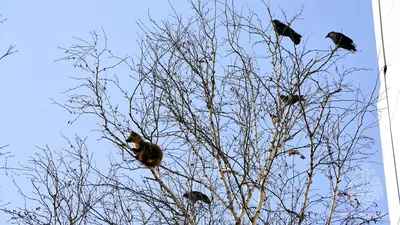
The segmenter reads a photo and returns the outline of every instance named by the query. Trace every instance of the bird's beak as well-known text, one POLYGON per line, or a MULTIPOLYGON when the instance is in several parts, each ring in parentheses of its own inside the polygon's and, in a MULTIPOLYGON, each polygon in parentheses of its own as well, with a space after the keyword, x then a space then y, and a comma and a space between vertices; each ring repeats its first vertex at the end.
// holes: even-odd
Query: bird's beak
POLYGON ((328 38, 330 36, 328 35, 324 38, 328 38))

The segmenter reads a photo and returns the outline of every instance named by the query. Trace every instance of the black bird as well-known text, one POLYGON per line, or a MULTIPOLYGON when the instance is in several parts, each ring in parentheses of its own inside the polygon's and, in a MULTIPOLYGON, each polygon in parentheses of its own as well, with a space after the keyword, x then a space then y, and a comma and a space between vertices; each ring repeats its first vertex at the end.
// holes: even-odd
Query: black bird
POLYGON ((272 20, 273 25, 275 32, 279 35, 290 37, 290 39, 295 43, 293 44, 297 45, 300 43, 301 39, 302 36, 295 31, 291 28, 278 20, 272 20))
POLYGON ((204 194, 200 192, 196 191, 190 191, 192 192, 187 192, 182 196, 189 199, 188 200, 194 203, 199 200, 204 202, 208 204, 212 203, 211 202, 207 195, 204 194))
POLYGON ((331 38, 334 43, 339 47, 350 51, 354 53, 355 51, 356 53, 356 45, 354 44, 352 39, 341 33, 332 31, 327 34, 326 38, 331 38))
POLYGON ((300 101, 304 101, 305 100, 303 95, 290 95, 286 96, 284 95, 280 95, 281 100, 288 105, 292 105, 300 101))

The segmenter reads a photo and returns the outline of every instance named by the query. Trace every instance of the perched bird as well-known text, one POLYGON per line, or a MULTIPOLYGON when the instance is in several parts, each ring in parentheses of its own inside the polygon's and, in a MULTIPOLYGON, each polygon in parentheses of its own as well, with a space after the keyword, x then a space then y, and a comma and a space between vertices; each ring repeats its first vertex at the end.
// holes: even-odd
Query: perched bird
POLYGON ((354 44, 352 39, 341 33, 332 31, 327 34, 326 38, 330 37, 335 44, 335 45, 339 47, 350 51, 354 53, 355 51, 356 53, 356 45, 354 44))
POLYGON ((275 32, 279 35, 290 37, 290 39, 295 43, 293 44, 297 45, 300 43, 301 39, 302 36, 295 31, 291 28, 278 20, 272 20, 273 25, 275 32))
POLYGON ((281 100, 288 105, 292 105, 300 101, 304 101, 305 100, 303 95, 290 95, 286 96, 284 95, 280 95, 281 100))
POLYGON ((187 192, 182 196, 189 199, 188 200, 194 203, 199 200, 204 202, 208 204, 212 203, 211 202, 207 195, 204 194, 200 192, 196 191, 189 191, 191 192, 187 192))

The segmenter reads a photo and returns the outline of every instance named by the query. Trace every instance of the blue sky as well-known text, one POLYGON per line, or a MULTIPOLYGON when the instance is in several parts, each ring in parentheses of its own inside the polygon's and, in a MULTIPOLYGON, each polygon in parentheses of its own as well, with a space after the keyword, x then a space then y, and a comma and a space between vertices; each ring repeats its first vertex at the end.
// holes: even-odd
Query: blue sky
MULTIPOLYGON (((169 2, 160 0, 134 1, 79 0, 59 1, 27 1, 1 0, 0 5, 0 12, 7 21, 0 25, 0 52, 5 51, 9 44, 16 44, 19 52, 0 61, 0 103, 1 107, 0 114, 0 145, 9 144, 8 150, 15 156, 11 161, 15 166, 17 162, 24 163, 37 151, 36 146, 49 146, 56 149, 61 147, 65 143, 61 137, 61 133, 71 137, 75 134, 86 136, 99 135, 92 132, 93 124, 88 117, 71 126, 66 122, 73 118, 60 107, 51 104, 50 97, 61 101, 66 98, 60 93, 76 84, 66 77, 78 72, 67 62, 53 62, 57 59, 63 57, 63 52, 55 47, 60 46, 67 47, 77 42, 71 37, 90 38, 88 31, 104 28, 108 37, 110 47, 115 54, 123 55, 127 54, 132 55, 138 54, 136 43, 137 35, 140 31, 134 20, 148 21, 148 12, 157 20, 166 18, 170 12, 169 2)), ((353 55, 349 55, 346 66, 354 66, 370 68, 376 71, 377 66, 371 1, 362 0, 355 1, 343 0, 329 1, 313 0, 271 0, 270 4, 277 19, 284 19, 279 8, 284 9, 289 17, 304 4, 304 11, 300 20, 294 22, 292 26, 305 38, 310 37, 308 45, 311 48, 328 48, 333 43, 324 37, 330 31, 340 31, 352 38, 360 51, 353 55)), ((373 86, 376 72, 366 74, 356 73, 353 80, 367 90, 373 86), (364 77, 372 75, 371 79, 364 77)), ((10 201, 16 193, 12 185, 2 179, 0 194, 4 202, 10 201)), ((246 1, 236 1, 236 6, 245 3, 260 15, 264 15, 267 22, 268 16, 263 5, 256 0, 246 1)), ((177 11, 184 14, 189 12, 187 2, 180 0, 171 0, 177 11)), ((378 153, 373 161, 381 163, 379 132, 378 127, 373 135, 377 140, 375 147, 378 153)), ((370 165, 376 172, 384 186, 383 165, 370 165)), ((386 195, 378 202, 382 209, 387 212, 386 195)), ((102 148, 93 140, 92 148, 102 148)))

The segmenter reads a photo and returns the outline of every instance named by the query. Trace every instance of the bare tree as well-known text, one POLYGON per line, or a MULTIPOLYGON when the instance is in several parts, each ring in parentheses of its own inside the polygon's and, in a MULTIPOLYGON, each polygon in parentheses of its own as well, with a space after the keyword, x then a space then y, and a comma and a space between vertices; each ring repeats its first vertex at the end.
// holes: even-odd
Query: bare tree
MULTIPOLYGON (((0 169, 5 170, 7 174, 7 172, 9 168, 8 166, 8 162, 9 158, 12 158, 13 156, 10 152, 5 150, 8 146, 8 144, 6 144, 0 143, 0 154, 1 164, 0 169)), ((15 47, 15 45, 10 45, 5 53, 3 54, 0 53, 0 61, 4 59, 6 57, 18 51, 14 49, 15 47)), ((7 19, 3 19, 1 18, 2 14, 0 14, 0 24, 4 23, 7 19)), ((3 203, 1 199, 0 201, 0 207, 7 205, 7 203, 3 203)), ((17 168, 13 168, 17 170, 19 169, 17 168)))
MULTIPOLYGON (((115 56, 108 47, 107 33, 90 32, 91 40, 75 38, 78 42, 70 47, 60 47, 66 55, 62 60, 70 61, 86 75, 73 77, 79 84, 67 91, 68 101, 64 103, 55 102, 75 116, 71 123, 84 116, 96 117, 98 130, 102 141, 112 144, 120 154, 118 159, 110 157, 108 171, 99 170, 90 159, 92 154, 102 154, 102 151, 90 152, 78 137, 77 147, 59 152, 59 158, 53 158, 51 149, 47 148, 32 161, 32 181, 36 197, 26 196, 27 200, 35 201, 41 207, 37 211, 23 208, 19 211, 3 210, 14 215, 12 221, 22 224, 280 224, 364 224, 381 221, 385 216, 375 204, 365 205, 354 189, 368 183, 356 184, 351 182, 361 163, 373 156, 373 139, 365 135, 367 131, 376 126, 376 88, 369 93, 365 93, 346 79, 350 74, 370 71, 363 68, 346 68, 346 51, 335 49, 316 50, 307 48, 307 39, 303 37, 301 45, 288 44, 273 31, 272 24, 250 10, 236 10, 233 4, 210 1, 190 1, 194 14, 189 18, 183 18, 176 10, 169 19, 159 22, 150 18, 151 25, 138 21, 143 34, 137 42, 141 52, 136 58, 115 56), (163 147, 164 157, 159 171, 149 168, 138 170, 142 165, 134 161, 135 153, 125 141, 131 130, 138 132, 146 139, 163 147), (210 197, 211 205, 182 198, 187 191, 199 191, 210 197), (120 72, 125 68, 131 73, 120 72)), ((293 25, 301 12, 284 22, 293 25)), ((265 5, 270 20, 277 16, 265 5)))
MULTIPOLYGON (((8 48, 5 53, 1 55, 0 53, 0 61, 4 59, 5 57, 17 52, 17 50, 15 50, 15 45, 13 45, 11 44, 8 48)), ((0 24, 5 22, 8 19, 1 19, 2 14, 0 14, 0 24)))
MULTIPOLYGON (((1 164, 0 169, 5 170, 7 173, 7 168, 9 168, 8 166, 8 162, 9 158, 13 157, 13 156, 10 151, 6 151, 6 148, 9 146, 7 145, 2 145, 4 146, 0 146, 0 157, 2 165, 1 164)), ((3 202, 0 199, 0 203, 3 202)), ((0 208, 2 205, 0 204, 0 208)))
MULTIPOLYGON (((15 45, 10 45, 7 50, 3 55, 0 55, 0 61, 4 59, 5 57, 10 55, 18 51, 13 49, 15 48, 15 45)), ((0 157, 4 158, 5 160, 5 162, 3 163, 7 164, 7 158, 9 158, 10 157, 9 152, 3 152, 3 148, 4 149, 9 145, 5 145, 1 146, 0 144, 0 157)), ((2 14, 0 14, 0 24, 4 23, 7 19, 3 19, 1 18, 2 14)), ((0 167, 1 168, 6 168, 4 167, 0 167)))
MULTIPOLYGON (((7 51, 1 56, 0 57, 0 61, 7 56, 12 54, 18 51, 14 50, 15 46, 16 45, 10 45, 7 51)), ((1 19, 2 14, 0 14, 0 24, 4 23, 7 19, 1 19)), ((0 150, 1 150, 7 147, 9 145, 2 145, 4 146, 0 146, 0 150)), ((0 151, 0 156, 6 155, 4 154, 6 153, 1 153, 0 151)))

